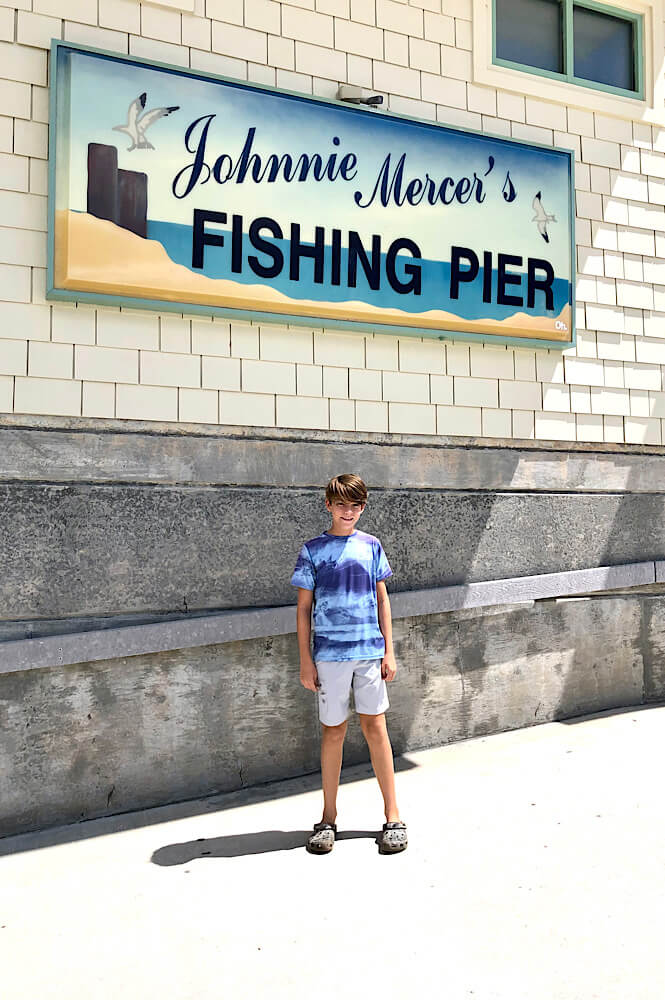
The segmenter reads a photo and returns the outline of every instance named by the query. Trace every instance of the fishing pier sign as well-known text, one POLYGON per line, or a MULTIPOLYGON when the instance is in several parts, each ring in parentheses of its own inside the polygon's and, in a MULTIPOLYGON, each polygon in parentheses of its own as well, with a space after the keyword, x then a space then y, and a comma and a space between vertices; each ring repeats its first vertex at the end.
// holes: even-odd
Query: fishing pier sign
POLYGON ((392 333, 565 347, 574 343, 573 308, 574 254, 572 152, 469 132, 191 72, 54 41, 51 118, 49 298, 91 302, 392 333))

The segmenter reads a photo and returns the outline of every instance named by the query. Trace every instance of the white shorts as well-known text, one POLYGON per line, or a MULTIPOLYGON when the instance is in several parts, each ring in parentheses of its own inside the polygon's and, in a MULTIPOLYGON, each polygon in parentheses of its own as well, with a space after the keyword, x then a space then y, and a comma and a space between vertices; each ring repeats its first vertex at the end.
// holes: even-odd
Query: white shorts
POLYGON ((348 718, 350 693, 353 688, 356 713, 378 715, 386 711, 389 705, 385 680, 381 676, 381 658, 359 660, 339 661, 316 661, 319 684, 318 697, 320 722, 327 726, 338 726, 348 718))

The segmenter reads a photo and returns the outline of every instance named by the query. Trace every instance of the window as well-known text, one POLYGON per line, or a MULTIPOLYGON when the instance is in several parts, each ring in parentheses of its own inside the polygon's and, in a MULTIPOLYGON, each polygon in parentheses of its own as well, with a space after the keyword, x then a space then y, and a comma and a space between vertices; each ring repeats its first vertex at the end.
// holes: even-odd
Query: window
POLYGON ((583 0, 494 0, 494 62, 499 65, 533 72, 545 76, 622 95, 643 98, 644 90, 642 62, 642 15, 583 0))

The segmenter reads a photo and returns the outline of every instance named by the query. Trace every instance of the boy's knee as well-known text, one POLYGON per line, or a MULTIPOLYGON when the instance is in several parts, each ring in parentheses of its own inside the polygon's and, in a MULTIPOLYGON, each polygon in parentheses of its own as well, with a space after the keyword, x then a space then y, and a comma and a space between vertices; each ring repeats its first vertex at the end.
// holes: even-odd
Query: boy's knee
POLYGON ((378 715, 359 714, 361 728, 366 738, 371 738, 382 734, 386 731, 385 712, 378 715))
POLYGON ((322 723, 322 735, 327 740, 337 740, 341 741, 344 739, 347 727, 347 720, 338 725, 334 726, 329 726, 322 723))

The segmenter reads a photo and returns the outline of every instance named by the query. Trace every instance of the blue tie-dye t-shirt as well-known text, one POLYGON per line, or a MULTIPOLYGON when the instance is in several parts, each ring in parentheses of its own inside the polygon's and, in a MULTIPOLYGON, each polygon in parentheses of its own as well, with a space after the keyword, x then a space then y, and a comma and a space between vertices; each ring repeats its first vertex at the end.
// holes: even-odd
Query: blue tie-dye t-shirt
POLYGON ((301 549, 291 581, 293 586, 314 591, 313 606, 314 629, 313 660, 334 661, 382 658, 385 652, 385 641, 378 624, 376 584, 393 574, 379 539, 357 530, 349 536, 335 536, 326 532, 307 542, 301 549))

